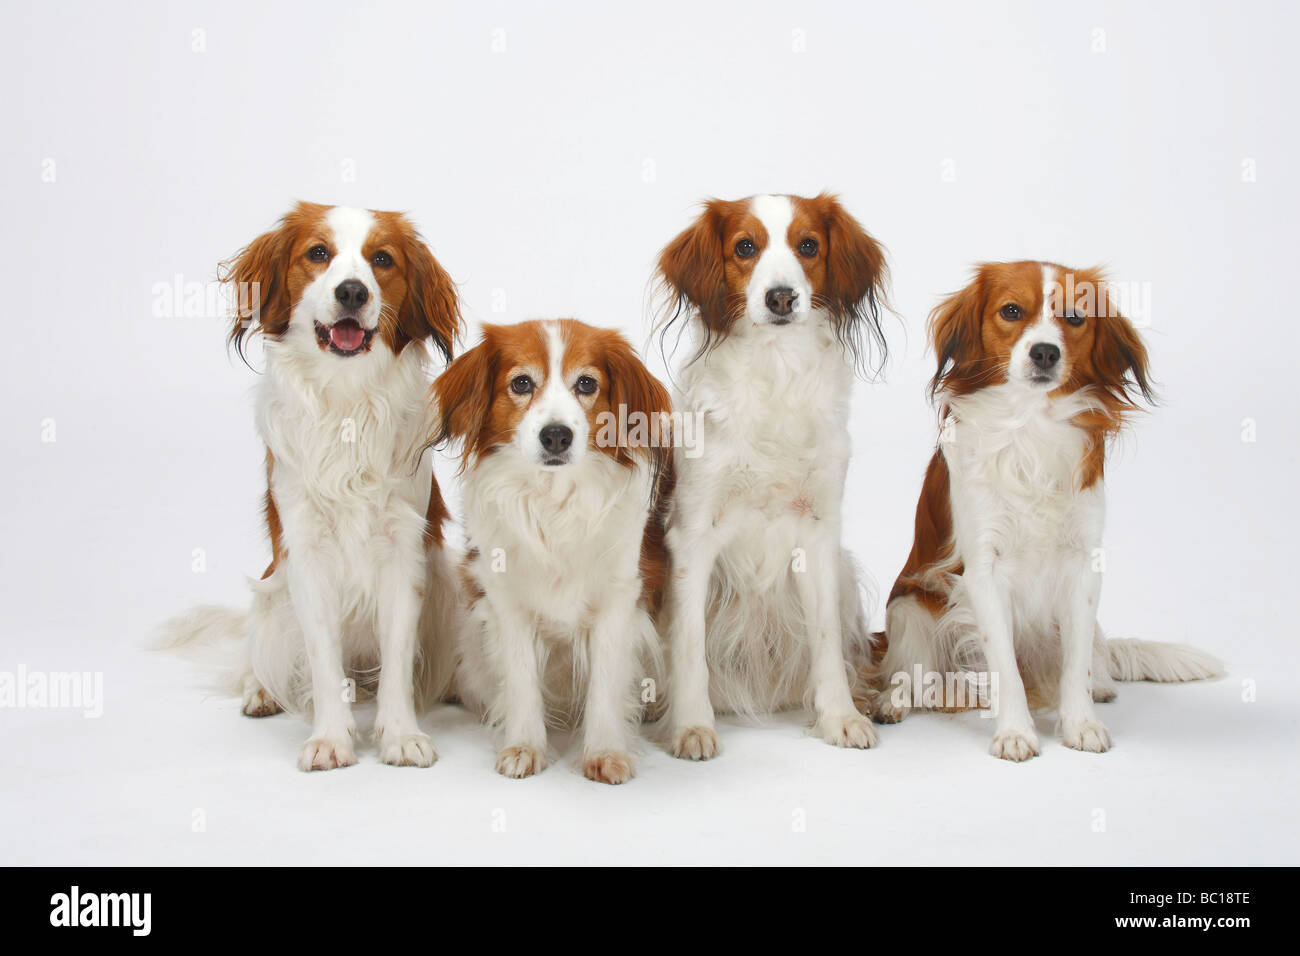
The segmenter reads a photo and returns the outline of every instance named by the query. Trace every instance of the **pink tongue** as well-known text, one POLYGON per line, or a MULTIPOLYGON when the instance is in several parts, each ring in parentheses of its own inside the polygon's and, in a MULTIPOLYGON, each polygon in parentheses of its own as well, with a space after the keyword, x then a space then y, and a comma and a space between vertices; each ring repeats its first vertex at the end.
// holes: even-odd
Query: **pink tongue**
POLYGON ((354 321, 349 319, 341 321, 333 326, 330 331, 330 341, 333 346, 341 351, 350 352, 360 348, 364 339, 364 330, 354 321))

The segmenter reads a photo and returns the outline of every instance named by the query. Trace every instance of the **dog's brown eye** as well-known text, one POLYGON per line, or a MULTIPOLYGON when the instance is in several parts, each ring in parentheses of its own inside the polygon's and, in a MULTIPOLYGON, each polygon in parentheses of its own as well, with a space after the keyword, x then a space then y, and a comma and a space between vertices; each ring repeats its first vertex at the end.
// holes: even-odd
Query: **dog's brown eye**
POLYGON ((328 249, 322 245, 318 245, 310 248, 307 254, 308 259, 315 262, 325 262, 329 260, 330 256, 328 249))
POLYGON ((740 258, 745 259, 750 258, 756 254, 757 250, 755 245, 751 239, 746 238, 739 241, 735 247, 735 254, 740 258))
POLYGON ((597 389, 597 383, 595 379, 589 376, 580 376, 575 385, 575 388, 578 393, 584 395, 591 395, 595 393, 597 389))
POLYGON ((510 386, 511 390, 516 394, 523 395, 531 393, 534 388, 534 384, 528 375, 521 375, 516 377, 511 381, 510 386))
POLYGON ((1022 316, 1022 310, 1018 305, 1012 304, 1007 304, 1000 309, 1000 313, 1003 318, 1009 321, 1018 321, 1022 316))
POLYGON ((816 256, 819 250, 819 244, 816 239, 808 238, 804 238, 798 245, 798 250, 801 255, 807 258, 811 258, 816 256))
POLYGON ((393 265, 394 261, 389 253, 381 251, 376 253, 372 257, 372 265, 378 268, 387 268, 393 265))
POLYGON ((1075 327, 1082 326, 1085 321, 1085 316, 1079 313, 1070 310, 1064 317, 1068 324, 1075 327))

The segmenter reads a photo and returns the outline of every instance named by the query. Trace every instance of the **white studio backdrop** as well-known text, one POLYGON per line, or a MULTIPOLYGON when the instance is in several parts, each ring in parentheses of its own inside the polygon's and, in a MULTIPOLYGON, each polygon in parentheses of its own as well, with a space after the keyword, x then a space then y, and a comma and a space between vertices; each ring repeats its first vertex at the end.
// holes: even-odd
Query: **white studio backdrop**
MULTIPOLYGON (((473 344, 479 324, 564 315, 623 329, 640 348, 649 342, 647 287, 658 250, 691 220, 702 197, 832 190, 887 248, 893 275, 884 378, 856 388, 845 540, 884 593, 909 550, 913 510, 937 424, 923 392, 934 365, 923 336, 926 313, 981 260, 1039 258, 1080 266, 1102 263, 1134 290, 1164 405, 1139 419, 1108 464, 1107 574, 1100 619, 1113 634, 1196 643, 1228 660, 1233 675, 1213 692, 1214 706, 1240 712, 1243 695, 1257 698, 1244 722, 1294 759, 1296 452, 1293 369, 1298 340, 1287 287, 1295 272, 1297 133, 1294 119, 1296 7, 1283 3, 657 3, 652 6, 586 3, 2 3, 10 40, 0 71, 5 149, 0 154, 5 226, 0 241, 10 352, 0 383, 5 497, 0 507, 1 666, 104 671, 107 711, 150 708, 143 687, 175 686, 167 707, 190 706, 212 737, 207 765, 220 766, 227 711, 199 713, 200 690, 136 648, 158 621, 197 602, 241 603, 267 557, 259 515, 263 468, 248 396, 256 376, 225 351, 226 321, 210 291, 218 263, 266 228, 296 199, 408 211, 462 291, 473 344)), ((4 804, 20 813, 60 765, 46 749, 92 732, 36 713, 3 712, 4 804)), ((298 728, 288 728, 273 755, 290 767, 298 728)), ((70 861, 113 843, 66 845, 70 861)), ((1257 849, 1294 855, 1294 823, 1286 841, 1257 849)), ((454 510, 455 485, 445 461, 439 466, 454 510)), ((790 752, 823 760, 810 740, 790 752)), ((982 757, 979 732, 959 742, 982 757)), ((41 859, 26 843, 15 858, 41 859)))

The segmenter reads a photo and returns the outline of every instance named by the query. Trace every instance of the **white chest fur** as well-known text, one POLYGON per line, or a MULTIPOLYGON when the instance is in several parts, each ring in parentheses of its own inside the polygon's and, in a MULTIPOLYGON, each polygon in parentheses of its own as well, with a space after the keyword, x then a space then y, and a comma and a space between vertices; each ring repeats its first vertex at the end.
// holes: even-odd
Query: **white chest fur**
POLYGON ((640 589, 639 562, 642 537, 651 506, 649 470, 623 467, 604 454, 590 453, 573 466, 546 471, 505 451, 484 458, 465 488, 465 522, 469 547, 476 553, 470 563, 470 570, 482 589, 508 591, 510 600, 536 620, 545 636, 567 641, 601 608, 619 600, 635 602, 640 589))
POLYGON ((1087 396, 1068 396, 1049 401, 1045 393, 1010 384, 988 388, 950 402, 952 417, 943 430, 942 448, 950 473, 955 543, 959 556, 968 567, 976 565, 992 570, 1004 584, 1019 592, 1043 591, 1045 602, 1064 566, 1099 548, 1104 518, 1104 494, 1100 480, 1087 489, 1081 489, 1081 463, 1090 443, 1089 435, 1071 421, 1091 406, 1087 396))
POLYGON ((833 742, 870 746, 872 729, 854 710, 845 676, 846 662, 855 661, 866 641, 856 570, 840 542, 840 516, 850 445, 847 427, 853 372, 823 315, 805 322, 781 327, 745 325, 684 372, 679 408, 703 416, 698 458, 682 456, 667 537, 673 571, 666 618, 674 663, 669 696, 670 724, 689 735, 692 725, 711 726, 709 708, 753 714, 807 704, 817 710, 823 735, 833 742))
POLYGON ((701 456, 684 464, 681 477, 691 494, 704 495, 720 510, 760 512, 770 518, 792 515, 816 516, 837 511, 850 449, 847 425, 852 378, 841 348, 826 328, 811 324, 797 327, 757 327, 729 337, 683 373, 679 406, 684 412, 702 414, 701 456))
POLYGON ((256 413, 258 428, 274 459, 271 485, 291 556, 300 549, 309 547, 318 558, 355 584, 363 582, 365 569, 385 565, 393 549, 408 549, 421 535, 430 482, 429 464, 419 455, 429 431, 426 408, 427 381, 421 349, 413 345, 385 362, 366 362, 364 375, 345 366, 327 382, 312 376, 321 363, 302 362, 295 354, 269 354, 268 369, 258 389, 256 413))

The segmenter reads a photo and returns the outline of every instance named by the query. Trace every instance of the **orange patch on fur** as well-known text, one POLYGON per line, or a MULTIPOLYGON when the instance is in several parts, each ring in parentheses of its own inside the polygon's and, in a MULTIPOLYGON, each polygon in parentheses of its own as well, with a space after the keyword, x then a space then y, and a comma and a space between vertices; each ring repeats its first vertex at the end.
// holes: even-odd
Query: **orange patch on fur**
POLYGON ((424 538, 426 548, 442 547, 444 540, 443 525, 449 519, 450 515, 440 491, 436 475, 431 475, 430 497, 426 511, 424 538))
POLYGON ((280 562, 284 560, 287 553, 283 540, 283 529, 273 493, 272 477, 274 466, 273 454, 268 447, 265 457, 265 464, 267 488, 264 499, 264 515, 272 549, 272 558, 262 577, 263 581, 271 576, 280 562))

